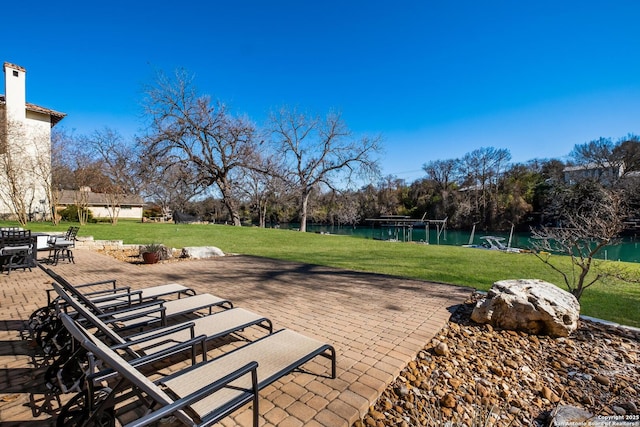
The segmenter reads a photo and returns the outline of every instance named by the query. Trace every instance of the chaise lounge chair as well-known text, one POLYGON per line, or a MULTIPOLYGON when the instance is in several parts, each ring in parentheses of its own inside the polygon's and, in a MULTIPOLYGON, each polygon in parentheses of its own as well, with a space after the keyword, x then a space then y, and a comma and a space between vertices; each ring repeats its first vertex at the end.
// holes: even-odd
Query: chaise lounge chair
MULTIPOLYGON (((75 289, 81 292, 95 303, 107 302, 113 300, 115 305, 138 303, 150 300, 173 296, 180 298, 184 296, 192 296, 196 294, 195 290, 177 283, 172 283, 144 288, 136 290, 132 290, 130 286, 119 286, 116 279, 112 279, 102 281, 73 285, 75 289), (93 288, 89 292, 84 292, 84 288, 93 288), (95 290, 95 288, 105 288, 95 290)), ((47 299, 50 305, 57 294, 53 289, 47 289, 47 299)), ((48 269, 42 269, 46 272, 52 271, 48 269)))
POLYGON ((211 426, 247 403, 253 402, 254 426, 258 426, 258 397, 257 362, 250 362, 236 369, 218 370, 216 366, 206 363, 198 366, 201 373, 207 373, 208 382, 203 386, 196 384, 189 386, 180 381, 180 371, 173 377, 179 387, 174 390, 170 384, 160 384, 153 382, 114 351, 90 334, 67 315, 62 314, 61 318, 66 328, 83 347, 100 359, 121 376, 112 388, 100 388, 102 381, 100 372, 88 376, 86 380, 86 389, 70 400, 61 410, 57 420, 57 426, 65 426, 71 421, 75 426, 114 425, 115 407, 121 400, 137 395, 140 400, 151 412, 127 426, 140 426, 152 424, 173 415, 187 426, 211 426), (125 393, 124 399, 120 394, 130 389, 133 393, 125 393))
MULTIPOLYGON (((198 336, 203 337, 203 343, 238 332, 242 331, 252 326, 258 326, 268 331, 269 334, 273 332, 272 321, 242 308, 233 308, 215 313, 209 316, 201 317, 176 325, 154 329, 132 335, 122 336, 117 324, 107 325, 58 285, 54 282, 53 287, 67 305, 73 308, 80 318, 90 326, 98 329, 112 344, 113 348, 123 348, 134 358, 139 358, 159 351, 163 351, 173 346, 193 339, 198 336)), ((203 360, 206 360, 206 351, 203 347, 203 360)))
MULTIPOLYGON (((183 296, 192 296, 197 293, 192 289, 177 283, 173 283, 145 288, 133 291, 130 286, 118 286, 116 279, 107 280, 82 284, 73 286, 77 291, 81 292, 95 304, 104 310, 137 304, 145 301, 158 299, 173 296, 179 298, 183 296), (91 290, 85 291, 86 287, 91 290), (104 288, 96 290, 94 288, 104 288)), ((56 316, 56 291, 52 288, 46 289, 47 297, 47 305, 36 310, 31 314, 28 321, 29 337, 35 338, 37 331, 43 327, 45 323, 51 321, 51 318, 56 316)), ((60 277, 55 275, 51 276, 52 270, 45 268, 38 264, 41 269, 55 280, 60 277)))
MULTIPOLYGON (((87 378, 87 394, 84 401, 91 402, 83 413, 88 417, 98 418, 105 414, 117 404, 116 395, 131 386, 149 412, 126 427, 143 427, 172 415, 188 425, 212 425, 247 403, 253 400, 253 425, 258 426, 258 408, 257 391, 264 388, 318 356, 322 356, 331 360, 331 378, 336 378, 336 366, 335 351, 332 346, 289 330, 284 329, 252 342, 212 360, 206 361, 161 378, 153 383, 135 367, 128 363, 120 355, 90 334, 79 324, 65 314, 61 314, 62 323, 79 343, 86 349, 109 366, 113 371, 90 374, 87 378), (95 386, 102 383, 105 378, 112 376, 115 371, 121 380, 107 392, 107 396, 99 403, 94 398, 95 386), (242 374, 254 372, 251 381, 242 374), (189 414, 181 410, 189 405, 189 414)), ((72 408, 64 406, 59 417, 64 423, 72 408)))
MULTIPOLYGON (((173 355, 190 352, 191 364, 197 364, 197 354, 200 353, 204 362, 207 357, 207 344, 212 340, 239 333, 252 326, 258 326, 272 334, 272 324, 269 319, 240 308, 233 308, 191 321, 147 331, 133 335, 123 336, 114 323, 107 325, 74 298, 67 294, 58 284, 54 283, 53 286, 60 296, 60 301, 74 310, 79 320, 89 328, 95 328, 108 341, 111 348, 126 351, 130 363, 136 365, 151 360, 160 360, 173 355)), ((61 349, 61 355, 50 364, 45 374, 45 382, 51 390, 64 393, 78 391, 83 375, 83 370, 77 367, 85 362, 84 352, 77 353, 66 335, 57 330, 53 338, 57 348, 61 349)))
POLYGON ((232 302, 210 294, 199 294, 174 300, 152 300, 118 309, 114 311, 105 310, 79 291, 65 279, 49 269, 44 269, 64 290, 78 300, 106 323, 117 322, 121 329, 138 328, 156 324, 167 326, 167 319, 194 313, 205 310, 211 315, 214 308, 228 309, 233 307, 232 302))

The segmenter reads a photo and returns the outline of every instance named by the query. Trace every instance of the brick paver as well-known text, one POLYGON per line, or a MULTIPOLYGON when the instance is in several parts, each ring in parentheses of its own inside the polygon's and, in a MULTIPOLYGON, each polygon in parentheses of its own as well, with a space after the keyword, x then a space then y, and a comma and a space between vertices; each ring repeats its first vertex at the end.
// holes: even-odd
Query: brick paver
MULTIPOLYGON (((329 362, 321 357, 306 364, 304 371, 291 374, 261 392, 261 425, 301 425, 348 426, 361 416, 399 372, 444 325, 453 308, 471 294, 470 289, 439 284, 247 256, 231 256, 205 260, 148 265, 127 264, 85 249, 75 249, 76 264, 61 263, 53 269, 74 284, 116 278, 120 284, 138 288, 170 282, 178 282, 193 288, 199 293, 210 293, 233 301, 235 305, 261 314, 271 319, 276 329, 289 328, 332 344, 337 352, 337 379, 329 379, 329 362)), ((50 280, 38 268, 30 272, 16 271, 0 277, 0 425, 51 425, 60 404, 41 387, 42 368, 35 369, 30 357, 31 347, 20 339, 23 322, 37 308, 46 304, 46 289, 50 280)), ((244 408, 225 420, 221 425, 250 425, 250 411, 244 408)), ((62 403, 70 397, 62 395, 62 403)))

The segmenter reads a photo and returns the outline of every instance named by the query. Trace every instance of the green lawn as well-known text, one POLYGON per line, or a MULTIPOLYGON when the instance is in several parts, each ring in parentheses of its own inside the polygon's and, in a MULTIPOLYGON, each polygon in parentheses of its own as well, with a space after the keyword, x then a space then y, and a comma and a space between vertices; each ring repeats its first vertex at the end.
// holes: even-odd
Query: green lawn
MULTIPOLYGON (((539 278, 563 287, 562 278, 531 254, 516 254, 477 250, 459 247, 386 242, 345 236, 315 234, 273 229, 262 229, 255 227, 235 227, 219 225, 184 225, 120 221, 115 227, 108 224, 89 224, 81 227, 79 236, 92 236, 96 239, 122 240, 126 244, 144 244, 156 242, 171 247, 180 248, 186 246, 216 246, 228 253, 239 253, 370 272, 380 273, 467 286, 487 291, 496 280, 524 278, 539 278)), ((581 300, 582 314, 640 327, 640 285, 619 282, 611 284, 598 284, 586 290, 581 300)), ((28 227, 34 231, 64 231, 70 224, 62 224, 56 227, 46 223, 32 223, 28 227)), ((640 270, 640 265, 631 263, 617 263, 622 268, 640 270)), ((568 259, 562 259, 569 266, 568 259)), ((6 226, 13 223, 0 223, 6 226)))

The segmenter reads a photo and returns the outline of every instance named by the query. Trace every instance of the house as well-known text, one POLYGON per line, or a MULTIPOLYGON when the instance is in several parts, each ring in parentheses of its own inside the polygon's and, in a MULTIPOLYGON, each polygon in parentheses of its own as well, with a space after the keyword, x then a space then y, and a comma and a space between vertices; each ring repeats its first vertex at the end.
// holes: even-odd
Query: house
POLYGON ((624 164, 610 164, 608 161, 603 163, 591 163, 574 166, 568 166, 563 169, 564 181, 569 184, 574 184, 577 182, 585 180, 592 180, 597 181, 605 185, 611 185, 620 179, 625 174, 624 164))
POLYGON ((35 217, 42 218, 48 217, 50 212, 51 166, 51 128, 64 118, 66 114, 26 102, 26 69, 20 66, 5 62, 3 68, 5 79, 5 94, 0 96, 0 218, 14 218, 28 220, 35 217))
POLYGON ((85 206, 91 213, 93 217, 97 219, 102 218, 102 219, 111 218, 114 214, 119 219, 131 219, 142 220, 143 215, 144 201, 141 196, 123 194, 119 195, 113 194, 92 192, 89 187, 81 187, 80 190, 61 190, 56 210, 62 210, 69 206, 85 206))

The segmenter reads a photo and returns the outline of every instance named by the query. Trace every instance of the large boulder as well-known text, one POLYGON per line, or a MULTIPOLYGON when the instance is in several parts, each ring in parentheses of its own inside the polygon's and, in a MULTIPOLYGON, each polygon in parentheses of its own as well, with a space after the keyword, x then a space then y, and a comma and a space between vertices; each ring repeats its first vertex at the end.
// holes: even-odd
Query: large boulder
POLYGON ((216 257, 219 256, 224 256, 224 253, 219 248, 210 246, 203 247, 184 247, 182 250, 182 257, 186 257, 195 259, 216 257))
POLYGON ((519 280, 505 280, 496 282, 485 297, 476 304, 471 317, 477 323, 488 323, 497 328, 512 330, 518 330, 533 334, 556 336, 567 336, 576 329, 580 311, 580 305, 575 296, 550 283, 535 279, 523 279, 519 280))

